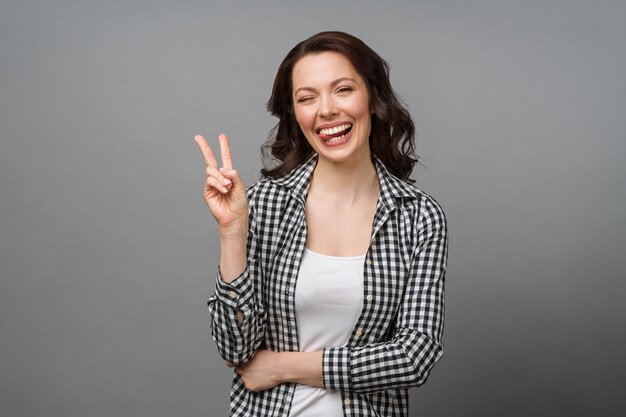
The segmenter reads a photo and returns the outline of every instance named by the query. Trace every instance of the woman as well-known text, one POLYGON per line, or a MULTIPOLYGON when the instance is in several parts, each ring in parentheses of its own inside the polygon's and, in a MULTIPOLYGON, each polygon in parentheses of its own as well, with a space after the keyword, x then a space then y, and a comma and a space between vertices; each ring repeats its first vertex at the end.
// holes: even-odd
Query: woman
POLYGON ((413 186, 409 177, 415 163, 412 120, 391 89, 386 62, 360 40, 343 32, 322 32, 296 45, 280 65, 267 109, 280 120, 265 147, 278 163, 262 171, 262 179, 247 189, 234 169, 226 135, 219 135, 222 168, 203 137, 195 136, 207 163, 204 197, 219 225, 221 252, 215 292, 208 304, 212 319, 212 333, 221 355, 236 370, 231 395, 231 416, 408 416, 408 387, 423 385, 433 365, 442 356, 443 290, 447 251, 446 222, 440 206, 430 197, 413 186))

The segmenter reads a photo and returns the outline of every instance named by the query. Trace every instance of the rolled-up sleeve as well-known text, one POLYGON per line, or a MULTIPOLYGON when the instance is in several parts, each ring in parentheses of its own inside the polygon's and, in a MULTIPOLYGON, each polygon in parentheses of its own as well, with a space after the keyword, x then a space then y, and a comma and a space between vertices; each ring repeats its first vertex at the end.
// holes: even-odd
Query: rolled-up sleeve
POLYGON ((439 205, 433 199, 427 199, 422 208, 417 225, 418 235, 418 243, 414 250, 403 296, 393 325, 395 330, 392 339, 357 347, 350 346, 326 348, 323 353, 323 381, 325 389, 348 391, 363 393, 418 386, 425 382, 433 366, 442 356, 442 341, 444 310, 444 286, 447 256, 447 226, 445 216, 439 205))

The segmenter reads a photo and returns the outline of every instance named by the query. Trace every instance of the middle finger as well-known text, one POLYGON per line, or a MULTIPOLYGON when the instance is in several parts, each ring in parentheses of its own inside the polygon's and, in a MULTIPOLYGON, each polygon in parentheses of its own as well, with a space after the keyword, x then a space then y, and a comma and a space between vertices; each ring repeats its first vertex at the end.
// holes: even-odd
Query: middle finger
POLYGON ((223 167, 227 169, 232 169, 233 167, 232 159, 232 155, 230 150, 228 138, 226 134, 220 134, 218 138, 220 145, 221 156, 223 167))

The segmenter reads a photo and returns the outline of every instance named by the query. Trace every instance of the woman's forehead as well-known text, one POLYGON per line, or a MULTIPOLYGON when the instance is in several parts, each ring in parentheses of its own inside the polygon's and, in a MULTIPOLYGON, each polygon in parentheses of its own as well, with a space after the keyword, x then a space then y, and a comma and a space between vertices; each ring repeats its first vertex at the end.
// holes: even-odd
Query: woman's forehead
POLYGON ((294 66, 292 76, 292 82, 294 89, 306 86, 320 86, 331 83, 338 79, 342 78, 351 79, 357 82, 363 81, 362 79, 348 58, 342 54, 337 52, 328 51, 323 53, 308 54, 299 59, 294 66))

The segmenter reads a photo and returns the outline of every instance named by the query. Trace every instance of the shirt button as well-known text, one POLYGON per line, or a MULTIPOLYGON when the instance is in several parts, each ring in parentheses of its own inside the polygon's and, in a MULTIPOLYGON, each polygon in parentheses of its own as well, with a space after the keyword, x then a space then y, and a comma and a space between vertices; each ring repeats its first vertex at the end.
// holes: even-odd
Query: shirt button
POLYGON ((347 407, 348 406, 351 404, 351 400, 347 398, 345 400, 344 398, 344 403, 347 407))
POLYGON ((373 295, 369 294, 368 296, 367 294, 366 300, 368 301, 372 301, 373 299, 373 295))
POLYGON ((358 328, 355 332, 356 337, 360 337, 362 334, 362 329, 360 328, 358 328))
POLYGON ((368 258, 366 261, 366 263, 368 266, 372 265, 372 260, 368 258))
POLYGON ((232 300, 233 299, 237 298, 237 293, 235 291, 231 291, 229 292, 229 296, 232 300))

